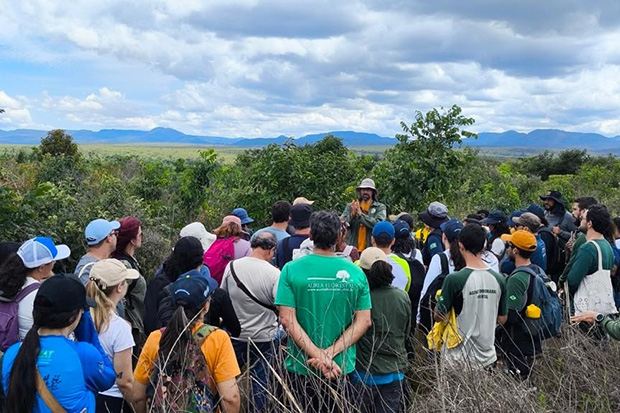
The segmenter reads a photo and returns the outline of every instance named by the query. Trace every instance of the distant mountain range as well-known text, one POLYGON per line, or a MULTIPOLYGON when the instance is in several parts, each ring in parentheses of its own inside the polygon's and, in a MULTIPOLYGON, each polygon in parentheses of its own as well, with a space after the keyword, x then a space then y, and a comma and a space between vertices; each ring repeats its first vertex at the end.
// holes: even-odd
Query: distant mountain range
MULTIPOLYGON (((591 151, 620 153, 620 136, 608 137, 594 133, 581 133, 550 129, 540 129, 525 133, 520 133, 512 130, 500 133, 481 132, 478 139, 466 139, 465 144, 472 147, 549 149, 553 150, 570 149, 586 149, 591 151)), ((162 144, 223 146, 247 148, 265 146, 272 143, 281 144, 290 138, 283 135, 273 138, 234 138, 207 136, 188 135, 174 129, 158 127, 149 131, 131 130, 105 129, 96 132, 88 130, 67 130, 78 144, 162 144)), ((334 131, 307 135, 293 140, 297 145, 312 144, 329 134, 342 138, 345 145, 354 147, 367 146, 391 146, 397 142, 394 138, 382 137, 376 134, 347 131, 334 131)), ((0 130, 0 144, 17 144, 38 145, 47 132, 42 130, 19 129, 8 131, 0 130)))

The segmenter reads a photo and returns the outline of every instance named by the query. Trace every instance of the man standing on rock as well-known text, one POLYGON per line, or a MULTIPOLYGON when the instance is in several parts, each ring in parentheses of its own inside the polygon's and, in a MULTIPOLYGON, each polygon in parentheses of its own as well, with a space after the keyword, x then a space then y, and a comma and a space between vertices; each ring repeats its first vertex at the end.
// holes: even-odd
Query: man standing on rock
POLYGON ((374 181, 366 177, 356 189, 358 194, 358 199, 347 205, 341 217, 342 220, 347 222, 350 226, 347 243, 356 247, 360 253, 366 248, 371 246, 371 236, 374 225, 378 222, 385 220, 387 216, 386 207, 384 204, 377 202, 377 192, 374 181))

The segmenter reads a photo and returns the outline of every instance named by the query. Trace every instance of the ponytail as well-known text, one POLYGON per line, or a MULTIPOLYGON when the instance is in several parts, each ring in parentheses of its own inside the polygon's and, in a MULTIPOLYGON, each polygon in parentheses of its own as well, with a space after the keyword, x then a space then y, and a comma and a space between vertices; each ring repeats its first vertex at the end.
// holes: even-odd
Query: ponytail
POLYGON ((36 384, 37 364, 37 360, 40 349, 40 343, 38 331, 39 328, 35 323, 27 334, 14 360, 9 379, 8 390, 4 405, 5 413, 14 413, 29 412, 33 411, 37 392, 36 384))
POLYGON ((458 236, 451 241, 450 242, 450 247, 449 249, 450 253, 450 257, 453 263, 455 271, 458 271, 466 267, 466 263, 460 251, 459 244, 459 240, 458 236))
POLYGON ((95 326, 96 331, 100 333, 105 331, 112 316, 112 312, 115 308, 114 303, 108 298, 117 286, 106 286, 97 279, 92 276, 86 285, 86 292, 89 297, 95 300, 96 306, 90 309, 95 326))
POLYGON ((196 319, 203 307, 195 308, 186 308, 182 305, 179 305, 173 315, 162 335, 160 341, 159 359, 167 365, 178 367, 182 366, 185 356, 185 352, 192 339, 192 326, 203 320, 196 319))
POLYGON ((73 323, 80 317, 82 309, 61 313, 50 311, 49 306, 36 304, 45 302, 45 298, 37 297, 33 311, 33 325, 25 337, 13 362, 9 377, 8 389, 4 406, 4 413, 20 413, 33 411, 37 392, 36 380, 37 370, 37 361, 41 346, 38 332, 40 327, 55 329, 67 327, 73 323))

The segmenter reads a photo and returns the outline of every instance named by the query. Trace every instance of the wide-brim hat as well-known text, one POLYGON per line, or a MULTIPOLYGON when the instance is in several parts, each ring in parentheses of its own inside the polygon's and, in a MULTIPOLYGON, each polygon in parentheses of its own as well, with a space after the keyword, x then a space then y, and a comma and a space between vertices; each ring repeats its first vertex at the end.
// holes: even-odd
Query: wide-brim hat
POLYGON ((540 196, 541 201, 542 200, 552 199, 557 202, 563 205, 567 205, 567 202, 559 191, 550 191, 546 194, 540 196))
POLYGON ((374 180, 370 178, 364 178, 360 184, 356 189, 358 191, 362 189, 370 189, 376 192, 378 192, 377 191, 374 180))

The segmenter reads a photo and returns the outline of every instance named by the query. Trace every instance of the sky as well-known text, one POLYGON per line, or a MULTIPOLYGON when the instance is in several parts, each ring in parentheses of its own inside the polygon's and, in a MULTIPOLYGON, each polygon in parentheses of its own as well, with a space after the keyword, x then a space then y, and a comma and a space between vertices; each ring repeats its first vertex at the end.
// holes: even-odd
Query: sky
POLYGON ((309 133, 348 130, 392 136, 401 131, 400 122, 412 123, 416 112, 459 104, 465 116, 475 118, 474 132, 515 130, 525 132, 543 127, 620 136, 620 1, 546 0, 467 0, 369 0, 361 1, 307 0, 285 1, 230 0, 222 1, 192 0, 71 0, 21 0, 1 2, 0 11, 0 109, 0 129, 149 129, 168 126, 189 134, 232 137, 302 136, 309 133))

